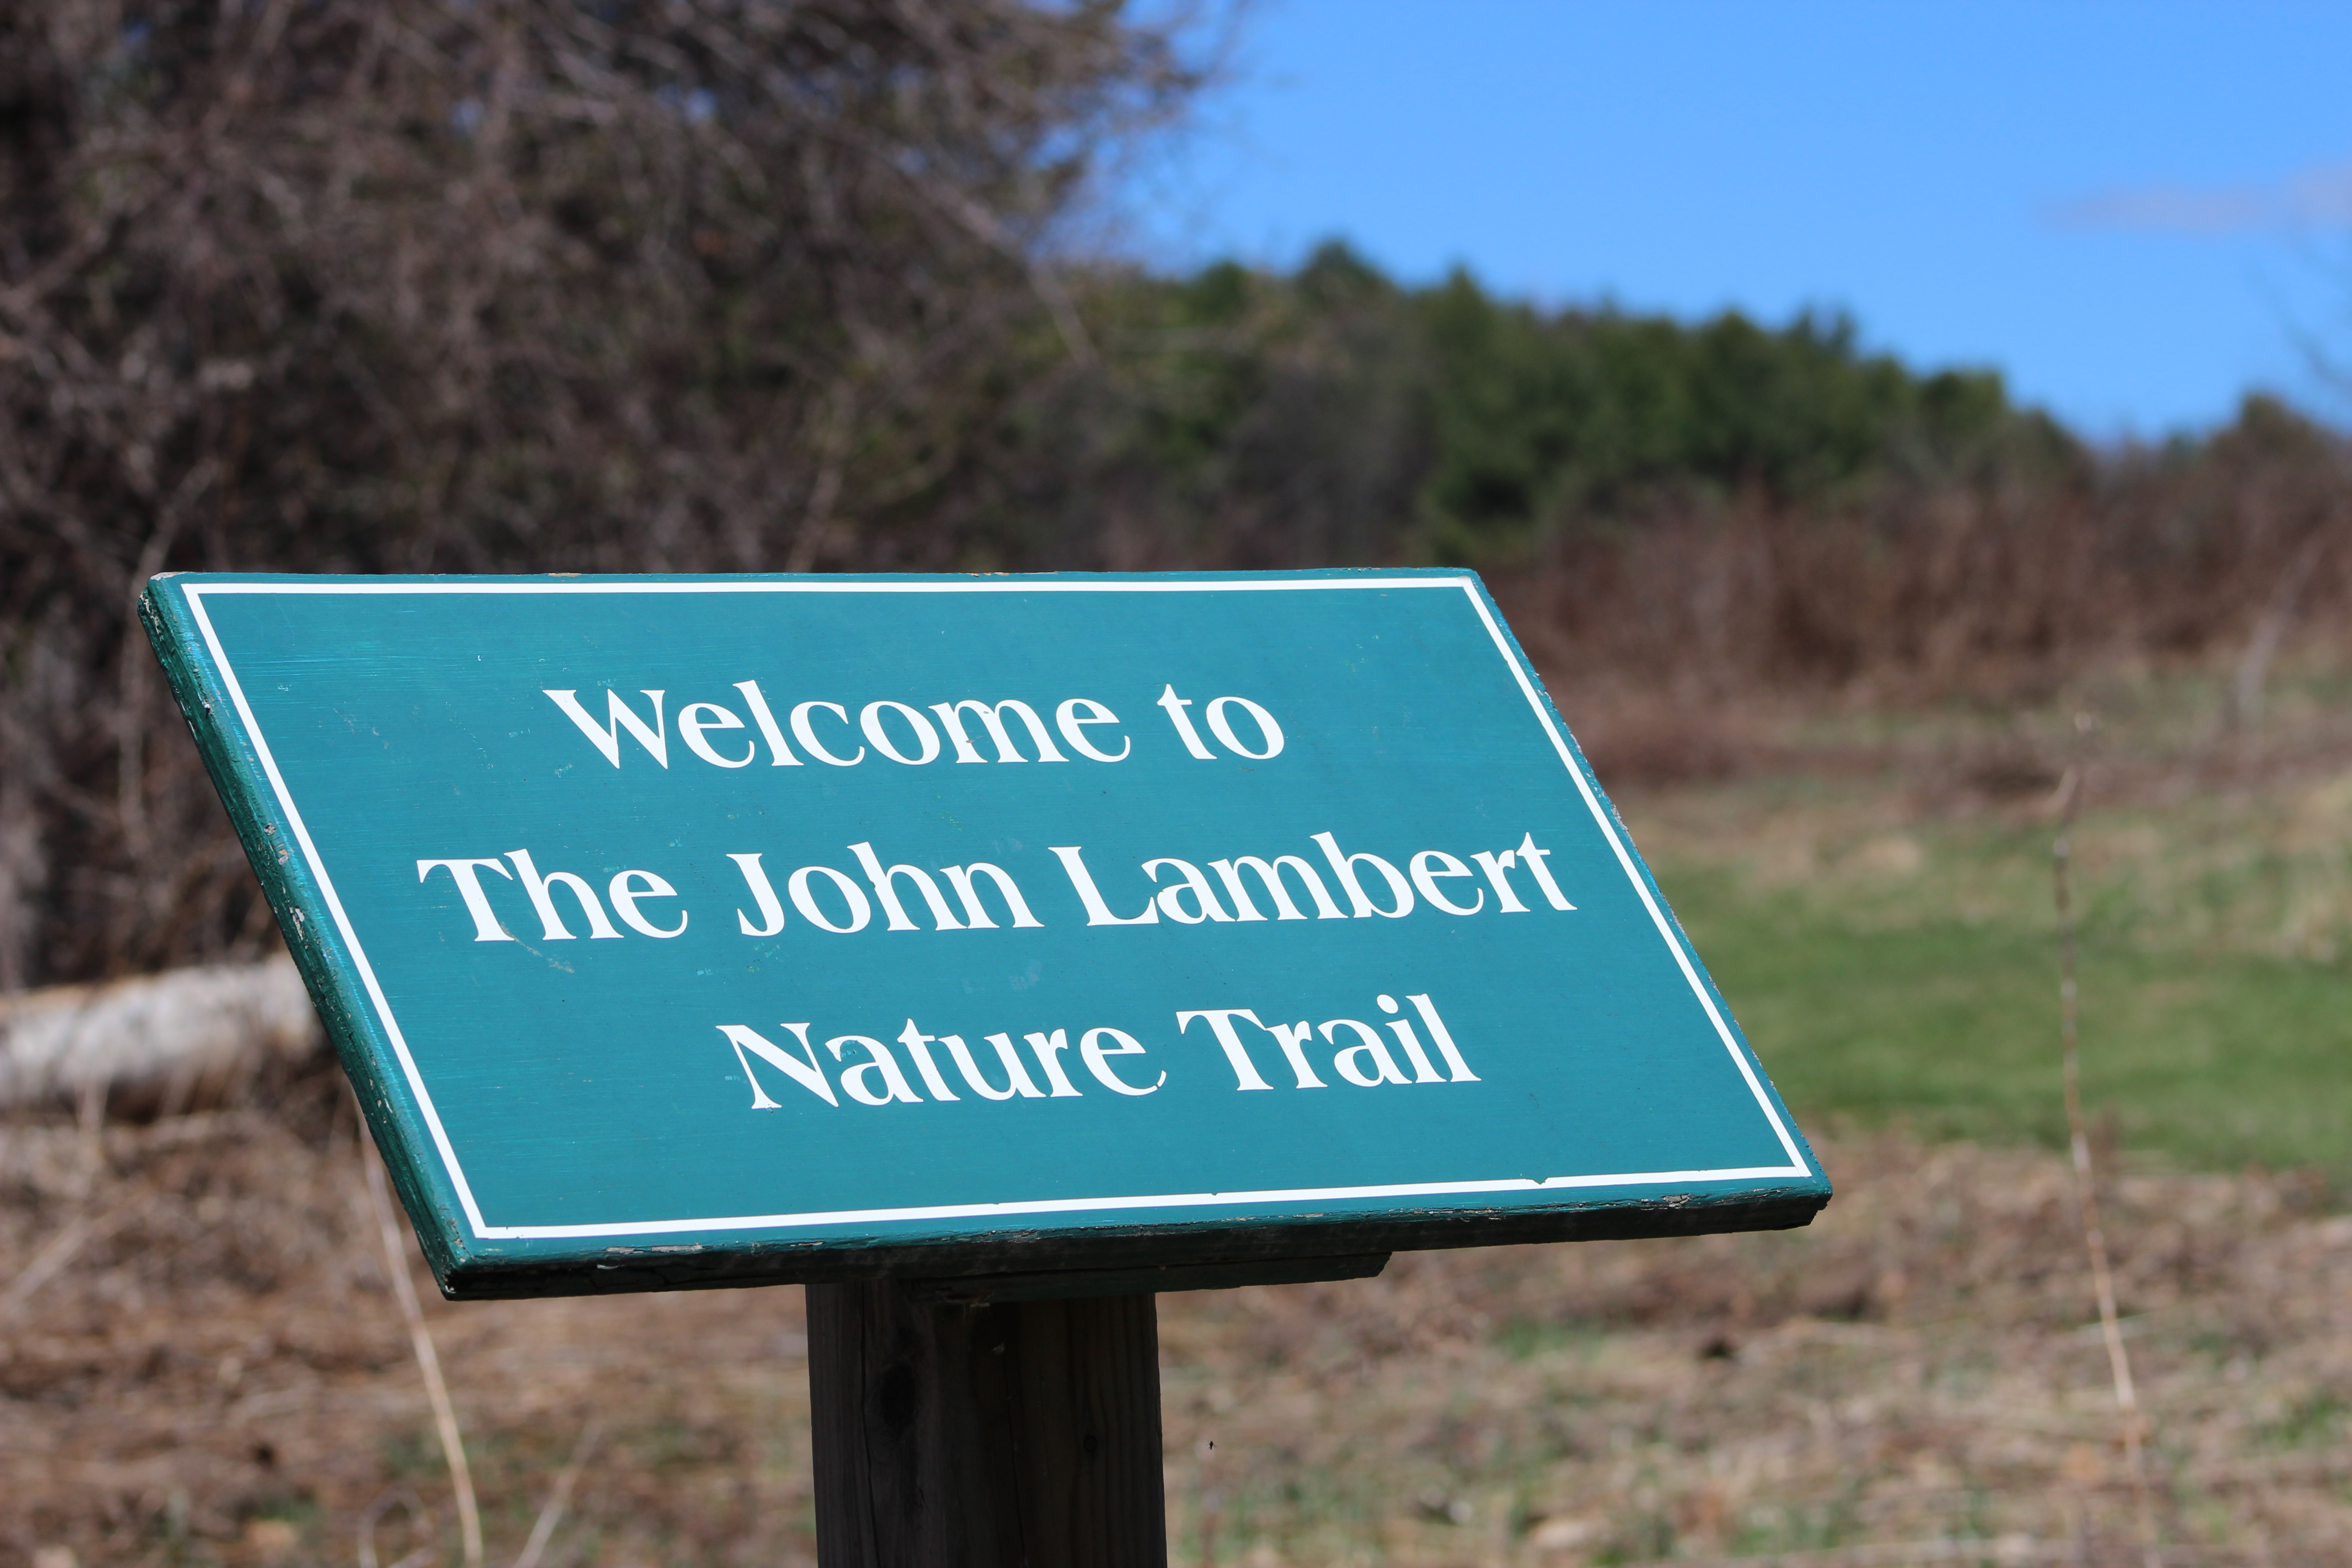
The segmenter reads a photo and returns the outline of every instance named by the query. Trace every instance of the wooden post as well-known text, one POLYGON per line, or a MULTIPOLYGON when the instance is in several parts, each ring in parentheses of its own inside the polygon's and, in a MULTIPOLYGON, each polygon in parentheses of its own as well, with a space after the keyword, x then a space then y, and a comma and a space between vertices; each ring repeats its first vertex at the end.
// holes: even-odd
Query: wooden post
POLYGON ((1136 1294, 972 1305, 934 1299, 903 1282, 887 1280, 806 1287, 818 1545, 824 1568, 1163 1568, 1167 1561, 1154 1295, 1136 1294))

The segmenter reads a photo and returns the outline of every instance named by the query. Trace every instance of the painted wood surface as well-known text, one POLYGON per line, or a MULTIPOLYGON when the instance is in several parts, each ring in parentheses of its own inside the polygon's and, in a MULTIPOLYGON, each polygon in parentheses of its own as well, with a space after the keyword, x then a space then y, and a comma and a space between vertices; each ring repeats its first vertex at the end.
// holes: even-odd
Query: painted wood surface
POLYGON ((1126 577, 379 579, 183 575, 157 578, 142 605, 151 635, 448 1294, 486 1296, 903 1277, 967 1281, 1075 1270, 1328 1266, 1402 1248, 1801 1225, 1829 1187, 1484 589, 1469 573, 1338 573, 1126 577))
POLYGON ((835 1568, 1158 1568, 1166 1557, 1155 1300, 1146 1294, 972 1306, 926 1300, 895 1280, 808 1287, 814 1461, 820 1559, 835 1568))

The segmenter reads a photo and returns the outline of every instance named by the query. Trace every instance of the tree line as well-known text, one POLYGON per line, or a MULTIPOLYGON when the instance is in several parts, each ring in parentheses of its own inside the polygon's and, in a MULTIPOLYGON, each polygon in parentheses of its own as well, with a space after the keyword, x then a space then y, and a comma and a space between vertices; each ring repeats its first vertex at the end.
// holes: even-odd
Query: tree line
POLYGON ((2099 449, 2011 398, 1993 372, 1915 369, 1867 348, 1842 317, 1698 321, 1500 299, 1466 275, 1408 287, 1335 243, 1283 270, 1223 263, 1177 276, 1070 253, 1066 226, 1112 158, 1179 119, 1203 79, 1181 14, 1097 0, 64 0, 0 12, 0 990, 254 950, 269 923, 130 613, 145 577, 168 568, 376 572, 1144 569, 1461 563, 1487 572, 1539 658, 1717 683, 1898 681, 1938 689, 2034 677, 2121 649, 2191 656, 2344 590, 2345 442, 2278 402, 2253 398, 2225 429, 2151 447, 2099 449))

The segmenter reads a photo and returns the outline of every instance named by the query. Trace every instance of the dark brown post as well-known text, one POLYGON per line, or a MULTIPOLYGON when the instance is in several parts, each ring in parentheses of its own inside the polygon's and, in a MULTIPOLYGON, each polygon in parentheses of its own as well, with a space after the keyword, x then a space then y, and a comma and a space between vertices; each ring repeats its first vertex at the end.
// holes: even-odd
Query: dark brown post
POLYGON ((823 1568, 1164 1568, 1166 1554, 1155 1298, 1146 1294, 970 1305, 929 1299, 898 1281, 807 1286, 817 1531, 823 1568))

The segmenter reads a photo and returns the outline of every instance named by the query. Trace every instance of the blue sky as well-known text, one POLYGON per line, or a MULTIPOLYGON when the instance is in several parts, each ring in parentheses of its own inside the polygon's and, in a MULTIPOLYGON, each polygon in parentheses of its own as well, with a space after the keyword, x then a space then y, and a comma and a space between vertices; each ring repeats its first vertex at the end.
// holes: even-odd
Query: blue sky
POLYGON ((1227 82, 1204 101, 1195 126, 1123 181, 1124 247, 1162 267, 1227 255, 1286 266, 1321 237, 1342 236, 1396 274, 1422 281, 1465 264, 1493 288, 1556 303, 1599 301, 1691 316, 1733 306, 1776 322, 1809 304, 1851 310, 1868 342, 1921 365, 1984 364, 2091 437, 2152 436, 2225 419, 2248 387, 2274 389, 2338 423, 2352 423, 2352 401, 2312 365, 2313 346, 2352 360, 2352 5, 1743 4, 1702 0, 1602 5, 1565 0, 1262 0, 1245 18, 1227 82))

